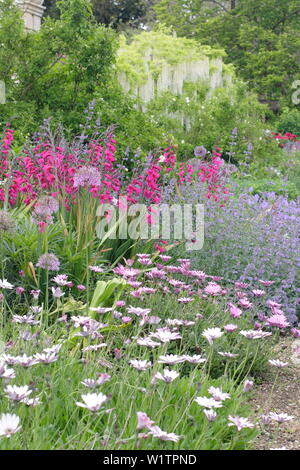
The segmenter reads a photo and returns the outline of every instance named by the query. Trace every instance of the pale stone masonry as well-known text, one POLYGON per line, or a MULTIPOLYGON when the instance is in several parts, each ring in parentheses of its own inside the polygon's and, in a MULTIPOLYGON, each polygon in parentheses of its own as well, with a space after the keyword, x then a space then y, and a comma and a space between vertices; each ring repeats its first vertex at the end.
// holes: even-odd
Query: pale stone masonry
POLYGON ((41 25, 41 21, 45 8, 43 5, 44 0, 15 0, 16 2, 24 12, 24 20, 25 26, 28 31, 38 31, 41 25))

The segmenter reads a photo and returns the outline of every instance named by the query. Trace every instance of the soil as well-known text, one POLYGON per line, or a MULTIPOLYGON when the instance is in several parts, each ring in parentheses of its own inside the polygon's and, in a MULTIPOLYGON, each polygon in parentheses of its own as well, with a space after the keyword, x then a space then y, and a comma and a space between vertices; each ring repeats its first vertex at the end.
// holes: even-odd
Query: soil
POLYGON ((262 379, 262 383, 255 386, 253 397, 250 401, 258 418, 262 414, 266 414, 271 411, 278 413, 286 413, 294 417, 294 419, 285 423, 280 424, 274 423, 263 427, 262 433, 258 437, 253 443, 253 449, 260 450, 280 449, 285 450, 300 450, 300 339, 289 338, 285 337, 280 339, 278 344, 275 348, 273 358, 288 362, 288 366, 281 368, 273 390, 274 380, 279 369, 271 365, 268 372, 262 379))

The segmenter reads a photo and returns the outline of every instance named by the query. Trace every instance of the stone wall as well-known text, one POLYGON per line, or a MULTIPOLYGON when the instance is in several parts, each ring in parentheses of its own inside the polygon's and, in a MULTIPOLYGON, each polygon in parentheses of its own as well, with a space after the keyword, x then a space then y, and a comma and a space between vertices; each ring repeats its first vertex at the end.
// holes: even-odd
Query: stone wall
POLYGON ((28 31, 38 31, 41 25, 41 21, 45 8, 43 5, 44 0, 16 0, 16 2, 21 9, 23 10, 24 14, 24 18, 25 26, 28 31))

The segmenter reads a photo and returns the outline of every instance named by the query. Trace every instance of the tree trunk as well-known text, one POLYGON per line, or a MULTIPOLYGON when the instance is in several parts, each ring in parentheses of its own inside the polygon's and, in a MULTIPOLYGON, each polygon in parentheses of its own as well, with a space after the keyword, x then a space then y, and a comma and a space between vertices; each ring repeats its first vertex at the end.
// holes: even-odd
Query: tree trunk
POLYGON ((231 0, 231 10, 235 9, 236 7, 236 0, 231 0))

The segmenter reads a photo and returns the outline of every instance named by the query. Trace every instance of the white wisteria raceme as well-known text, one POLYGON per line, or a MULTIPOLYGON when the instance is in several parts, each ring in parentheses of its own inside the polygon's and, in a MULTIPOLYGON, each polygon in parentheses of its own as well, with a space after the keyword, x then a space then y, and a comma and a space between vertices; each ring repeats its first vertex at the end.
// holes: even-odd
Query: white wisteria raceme
POLYGON ((251 422, 246 418, 238 416, 228 416, 228 420, 229 420, 228 426, 236 426, 238 431, 240 431, 244 428, 253 428, 255 427, 253 423, 251 422))
POLYGON ((163 372, 164 373, 161 373, 159 372, 155 374, 151 382, 155 384, 157 380, 161 380, 167 383, 170 383, 176 379, 180 375, 178 372, 169 370, 168 368, 165 368, 163 372))
POLYGON ((216 400, 212 398, 206 397, 197 397, 195 400, 197 404, 205 408, 211 409, 212 408, 220 408, 223 406, 221 401, 220 400, 216 400))
POLYGON ((161 430, 159 426, 154 426, 150 428, 150 430, 149 434, 156 438, 157 438, 163 441, 169 441, 178 442, 178 440, 182 437, 172 433, 168 433, 161 430))
POLYGON ((19 401, 20 401, 28 397, 32 392, 27 385, 24 386, 8 385, 5 389, 6 396, 12 400, 19 401))
POLYGON ((1 280, 0 278, 0 289, 12 289, 15 287, 6 280, 8 279, 3 279, 1 280))
POLYGON ((215 340, 219 338, 224 334, 219 327, 215 327, 213 328, 209 328, 204 330, 202 334, 202 336, 206 338, 209 344, 212 345, 214 341, 215 340))
POLYGON ((221 389, 217 387, 212 386, 208 388, 208 392, 211 394, 214 399, 214 400, 221 401, 225 400, 230 398, 230 395, 228 393, 222 392, 222 390, 221 389))
POLYGON ((20 419, 17 415, 13 414, 5 413, 0 416, 0 436, 6 437, 8 438, 19 431, 21 428, 20 423, 20 419))
POLYGON ((80 407, 86 408, 93 412, 96 412, 100 410, 105 402, 108 400, 108 397, 102 393, 96 394, 97 393, 92 393, 90 394, 85 394, 81 395, 82 399, 85 403, 77 402, 76 401, 76 405, 80 407))
POLYGON ((151 367, 152 365, 153 364, 149 361, 145 360, 130 360, 129 363, 133 367, 137 369, 137 370, 144 371, 151 367))

